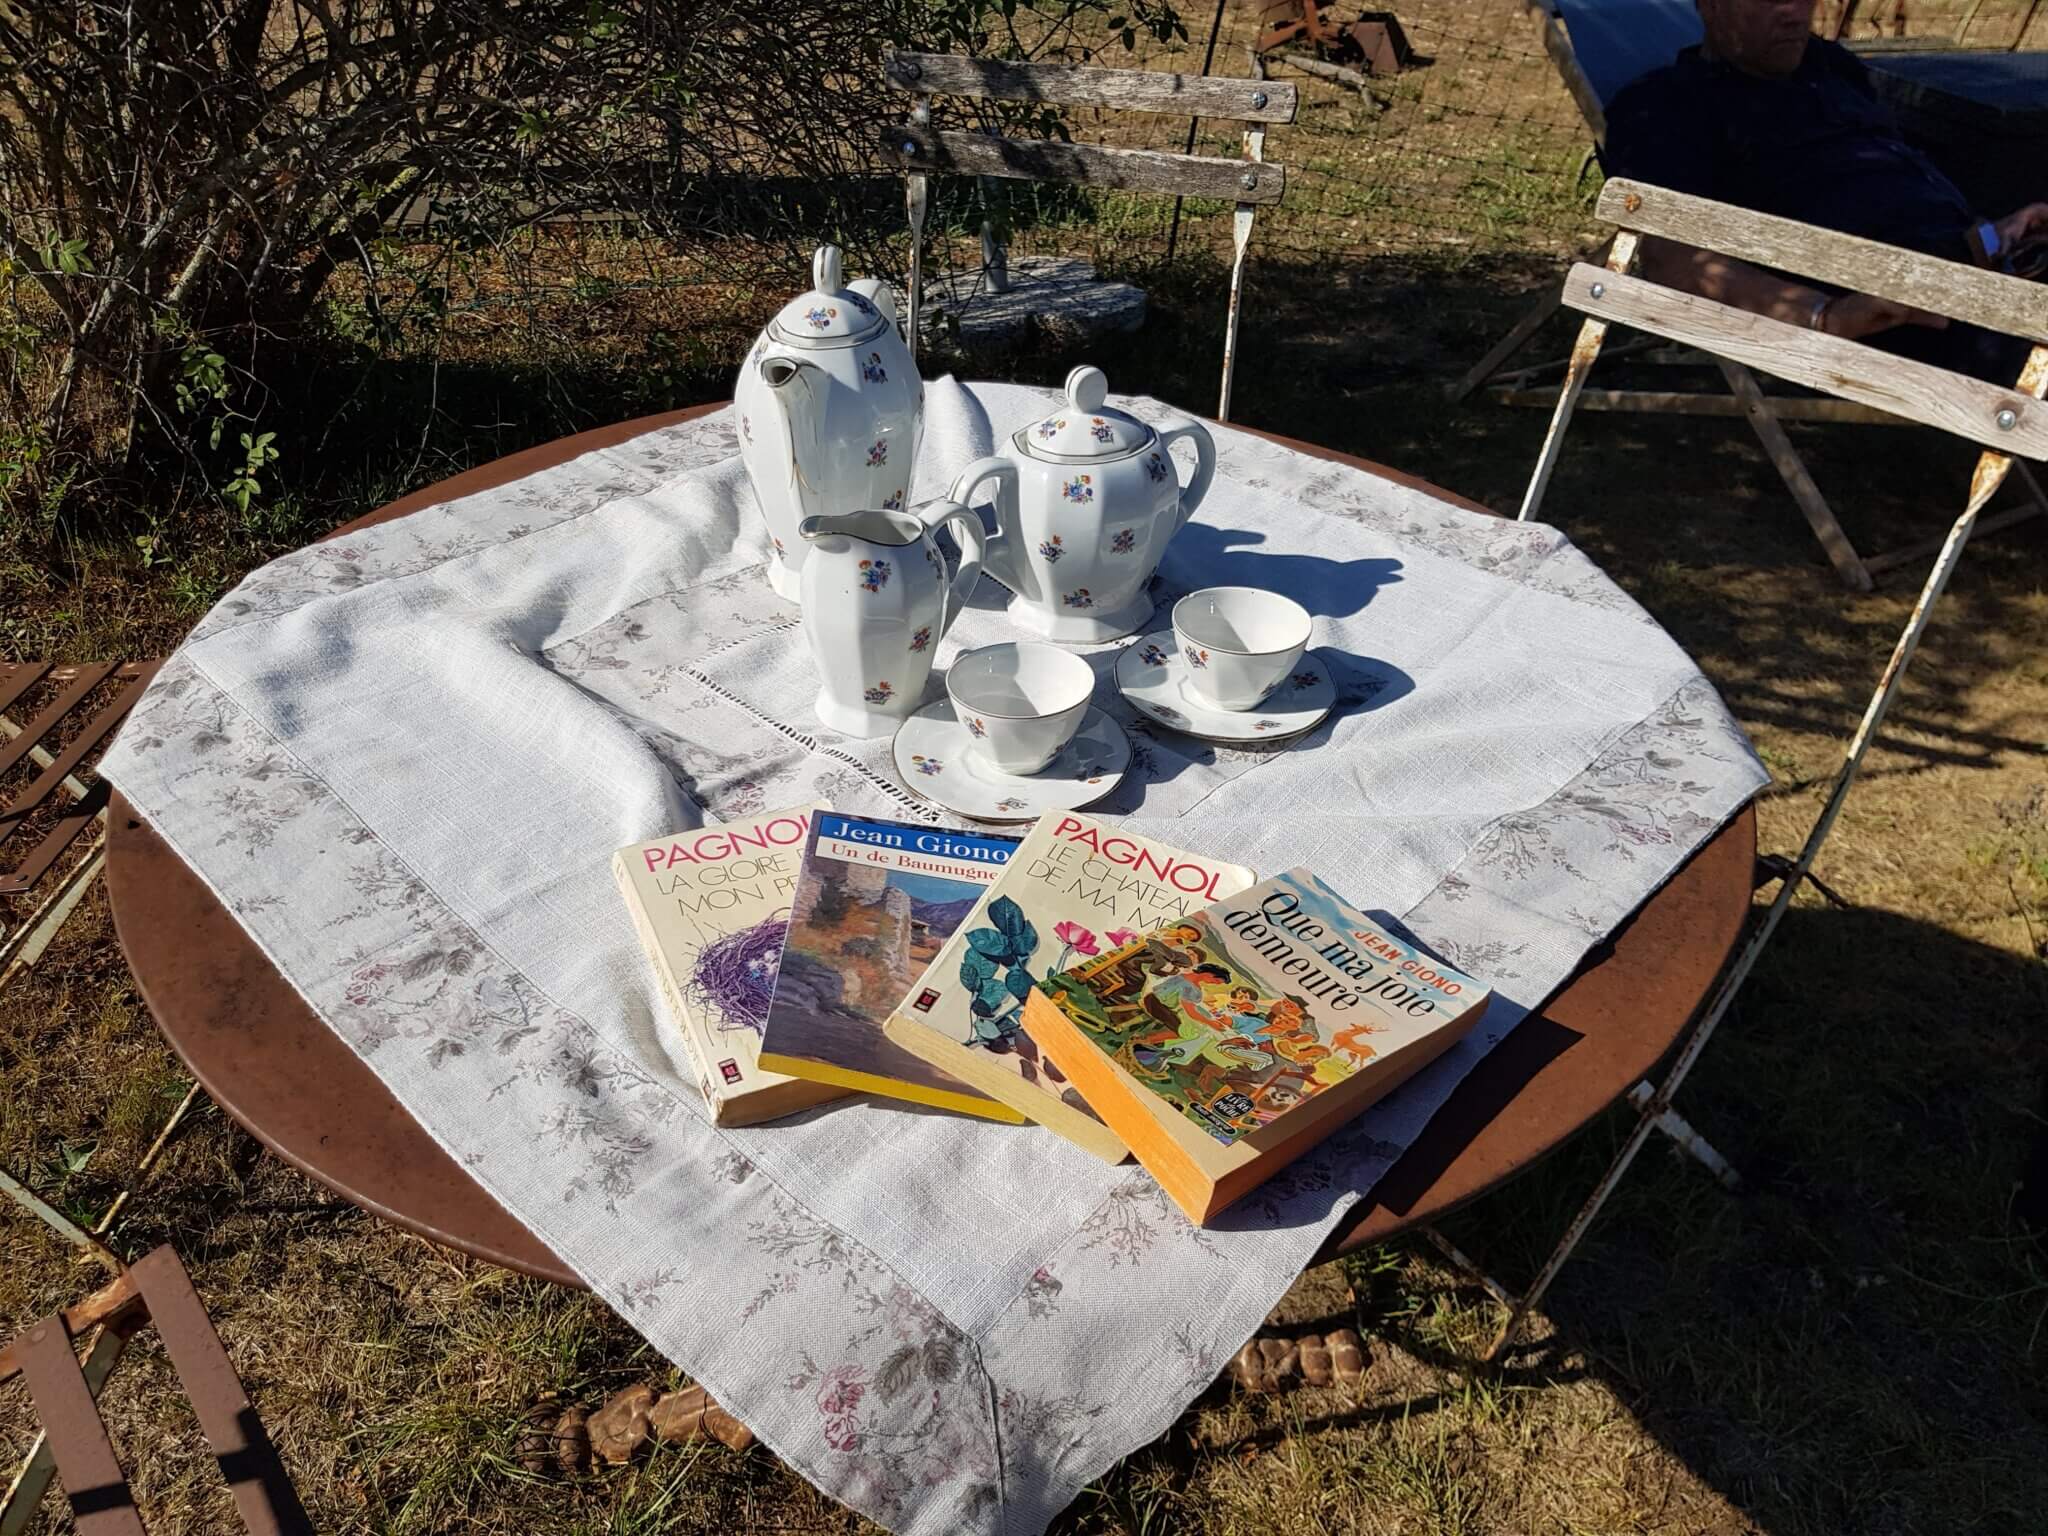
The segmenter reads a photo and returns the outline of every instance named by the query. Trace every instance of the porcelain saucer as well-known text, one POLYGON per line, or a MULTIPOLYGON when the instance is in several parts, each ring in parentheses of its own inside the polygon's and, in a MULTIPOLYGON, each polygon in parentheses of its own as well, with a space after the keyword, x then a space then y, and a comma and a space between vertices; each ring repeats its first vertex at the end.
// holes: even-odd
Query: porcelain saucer
POLYGON ((1255 709, 1230 712, 1202 699, 1187 682, 1187 666, 1178 652, 1172 628, 1151 632, 1121 652, 1114 671, 1119 692, 1146 718, 1179 733, 1224 746, 1287 741, 1313 730, 1328 716, 1336 700, 1336 690, 1327 667, 1313 652, 1305 653, 1287 678, 1255 709))
POLYGON ((1049 812, 1082 808, 1113 792, 1128 770, 1133 757, 1130 741, 1122 727, 1100 708, 1091 706, 1072 740, 1043 772, 1030 776, 1005 773, 980 758, 966 726, 958 720, 949 699, 925 707, 904 721, 894 737, 891 756, 900 779, 919 798, 976 821, 1001 824, 1030 822, 1049 812))

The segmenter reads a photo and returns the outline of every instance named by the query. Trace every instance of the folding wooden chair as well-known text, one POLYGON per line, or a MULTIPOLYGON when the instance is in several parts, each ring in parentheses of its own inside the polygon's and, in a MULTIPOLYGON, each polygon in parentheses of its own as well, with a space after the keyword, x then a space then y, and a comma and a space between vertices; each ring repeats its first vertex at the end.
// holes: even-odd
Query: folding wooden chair
MULTIPOLYGON (((1655 361, 1713 365, 1721 373, 1729 391, 1588 388, 1580 377, 1576 409, 1747 419, 1844 585, 1858 591, 1871 591, 1875 575, 1934 553, 1939 539, 1865 558, 1856 549, 1782 424, 1791 421, 1878 425, 1904 425, 1898 415, 1855 400, 1769 394, 1742 360, 1694 349, 1659 349, 1648 341, 1628 348, 1655 361)), ((1624 86, 1673 58, 1704 35, 1693 0, 1525 0, 1539 27, 1543 44, 1589 128, 1597 155, 1606 139, 1605 107, 1624 86)), ((1507 366, 1559 308, 1559 295, 1548 291, 1491 350, 1446 392, 1454 402, 1487 385, 1502 404, 1554 409, 1565 386, 1540 382, 1545 376, 1574 367, 1575 359, 1511 370, 1507 366)), ((2048 511, 2048 497, 2023 467, 2029 502, 1982 521, 1986 533, 2048 511)), ((1868 287, 1859 274, 1842 280, 1851 289, 1868 287)))
MULTIPOLYGON (((143 1526, 96 1401, 128 1338, 153 1321, 235 1499, 242 1521, 255 1536, 311 1535, 313 1528, 176 1252, 166 1244, 151 1252, 86 1301, 42 1319, 0 1351, 0 1382, 22 1375, 40 1418, 80 1536, 143 1536, 143 1526), (81 1333, 91 1337, 82 1369, 72 1341, 81 1333)), ((0 1527, 10 1536, 26 1528, 48 1478, 26 1487, 43 1453, 38 1449, 8 1492, 0 1527)))
POLYGON ((2048 461, 2048 287, 1734 207, 1623 180, 1604 188, 1598 211, 1621 229, 1605 267, 1579 263, 1565 281, 1562 303, 1587 315, 1521 515, 1531 515, 1556 465, 1575 402, 1611 324, 1617 323, 1982 445, 1965 508, 1947 535, 1857 727, 1824 807, 1773 901, 1692 1027, 1662 1084, 1630 1096, 1641 1118, 1527 1291, 1517 1297, 1488 1280, 1509 1314, 1487 1358, 1503 1350, 1552 1282, 1652 1131, 1664 1128, 1729 1181, 1724 1164, 1699 1148, 1672 1109, 1672 1099, 1697 1061, 1815 863, 1909 666, 1929 618, 1987 504, 2021 458, 2048 461), (1668 238, 1758 265, 1867 292, 2027 340, 2034 345, 2020 377, 2009 389, 1664 287, 1629 275, 1642 237, 1668 238))
POLYGON ((1063 182, 1176 196, 1208 197, 1235 203, 1234 250, 1217 420, 1229 420, 1244 265, 1256 209, 1282 200, 1287 168, 1263 160, 1265 124, 1293 122, 1297 108, 1297 88, 1285 83, 890 51, 884 58, 884 82, 912 96, 911 120, 882 130, 885 155, 908 172, 907 204, 912 240, 906 337, 914 355, 918 345, 922 291, 922 251, 929 175, 943 173, 1063 182), (1238 121, 1245 125, 1243 160, 1052 141, 1020 140, 977 131, 934 128, 929 104, 934 95, 1118 109, 1238 121))

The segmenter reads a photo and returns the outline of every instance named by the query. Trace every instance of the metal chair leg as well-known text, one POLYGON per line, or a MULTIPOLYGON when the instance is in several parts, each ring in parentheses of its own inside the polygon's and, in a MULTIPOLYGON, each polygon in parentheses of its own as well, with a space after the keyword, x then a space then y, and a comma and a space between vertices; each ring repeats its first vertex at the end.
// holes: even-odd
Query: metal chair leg
MULTIPOLYGON (((2013 462, 2008 456, 1988 451, 1982 455, 1974 475, 1968 505, 1953 526, 1857 728, 1827 802, 1765 916, 1717 988, 1705 1012, 1690 1033, 1663 1084, 1641 1104, 1640 1119, 1528 1289, 1512 1305, 1497 1338, 1483 1358, 1494 1360, 1513 1341, 1527 1315, 1541 1300, 1645 1142, 1671 1108, 1671 1100, 1695 1064, 1777 928, 1832 829, 1909 666, 1936 604, 1952 575, 1982 510, 2006 479, 2013 462)), ((2048 392, 2048 345, 2036 348, 2020 381, 2019 389, 2037 399, 2048 392)))

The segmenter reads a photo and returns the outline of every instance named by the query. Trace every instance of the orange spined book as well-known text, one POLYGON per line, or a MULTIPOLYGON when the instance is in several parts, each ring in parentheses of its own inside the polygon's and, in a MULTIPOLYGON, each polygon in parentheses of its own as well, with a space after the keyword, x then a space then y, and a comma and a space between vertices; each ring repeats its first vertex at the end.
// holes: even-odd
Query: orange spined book
POLYGON ((1343 902, 1310 872, 1298 868, 1047 980, 1025 1003, 1024 1028, 1189 1217, 1202 1225, 1450 1048, 1480 1016, 1492 994, 1485 985, 1400 940, 1343 902))

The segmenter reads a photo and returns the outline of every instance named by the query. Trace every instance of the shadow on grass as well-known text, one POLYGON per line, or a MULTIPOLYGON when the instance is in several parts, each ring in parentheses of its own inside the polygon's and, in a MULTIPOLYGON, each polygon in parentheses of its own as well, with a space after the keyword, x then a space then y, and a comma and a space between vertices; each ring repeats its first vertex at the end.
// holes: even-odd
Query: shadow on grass
MULTIPOLYGON (((2048 1260, 2011 1218, 2012 1193, 2039 1125, 2033 1109, 2047 1054, 2048 966, 1891 912, 1802 908, 1789 915, 1752 982, 1682 1093, 1680 1107, 1745 1176, 1734 1197, 1660 1139, 1653 1140, 1545 1304, 1558 1333, 1543 1347, 1520 1349, 1500 1376, 1510 1386, 1551 1386, 1586 1371, 1603 1379, 1660 1442, 1774 1536, 1811 1532, 2028 1529, 2048 1498, 2048 1447, 2040 1369, 2048 1311, 2048 1260)), ((1631 1123, 1618 1114, 1530 1176, 1457 1214, 1445 1230, 1512 1284, 1531 1275, 1631 1123)))

